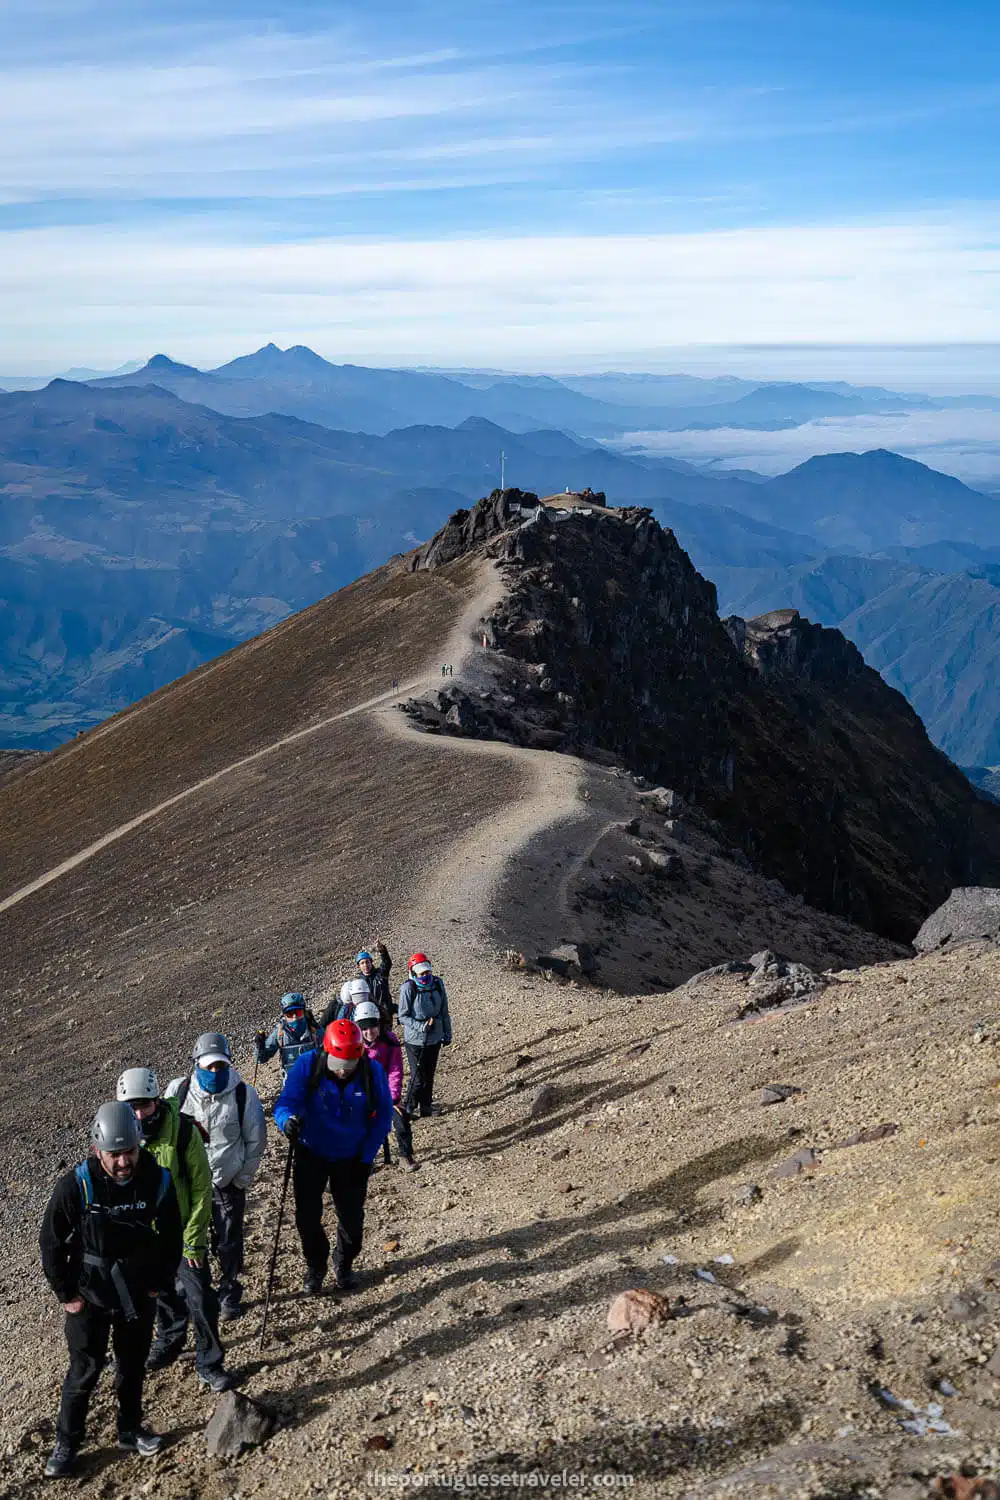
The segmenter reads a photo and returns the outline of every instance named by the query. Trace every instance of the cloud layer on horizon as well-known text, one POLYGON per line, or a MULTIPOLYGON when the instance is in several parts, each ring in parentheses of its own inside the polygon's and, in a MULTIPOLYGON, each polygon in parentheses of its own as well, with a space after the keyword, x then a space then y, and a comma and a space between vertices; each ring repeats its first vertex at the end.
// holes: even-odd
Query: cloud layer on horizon
POLYGON ((708 431, 633 433, 619 445, 622 449, 712 464, 717 469, 748 468, 767 475, 782 473, 817 454, 866 451, 883 447, 959 478, 973 486, 982 482, 1000 486, 1000 413, 973 409, 961 409, 819 419, 784 431, 762 432, 731 428, 708 431))
POLYGON ((285 0, 278 20, 268 0, 1 0, 0 34, 0 369, 29 371, 80 362, 110 364, 159 347, 207 364, 272 338, 363 361, 514 365, 640 363, 676 343, 986 340, 1000 336, 997 283, 1000 183, 981 144, 1000 121, 1000 94, 992 69, 1000 15, 916 17, 903 0, 796 11, 762 0, 619 0, 481 0, 386 0, 372 11, 351 0, 285 0), (869 66, 892 40, 892 70, 869 66))
POLYGON ((917 330, 927 340, 1000 341, 1000 251, 987 225, 901 224, 641 236, 561 236, 401 241, 316 240, 284 243, 230 243, 224 226, 200 220, 184 227, 163 225, 162 233, 91 226, 27 230, 0 236, 0 369, 17 369, 17 351, 31 348, 37 368, 61 363, 118 362, 158 348, 203 366, 264 342, 309 343, 328 358, 385 363, 590 367, 614 362, 627 350, 653 357, 665 347, 688 343, 909 342, 917 330))

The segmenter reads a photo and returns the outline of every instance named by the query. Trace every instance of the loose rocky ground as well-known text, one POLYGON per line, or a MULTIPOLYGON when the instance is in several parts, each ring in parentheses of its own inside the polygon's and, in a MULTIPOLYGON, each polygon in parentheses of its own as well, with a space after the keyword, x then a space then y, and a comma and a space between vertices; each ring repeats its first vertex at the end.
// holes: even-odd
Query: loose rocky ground
MULTIPOLYGON (((39 1216, 55 1174, 84 1151, 84 1124, 125 1061, 152 1060, 171 1077, 195 1032, 216 1023, 235 1036, 240 1053, 286 983, 312 980, 315 997, 344 977, 351 950, 379 926, 396 954, 426 942, 450 985, 456 1039, 439 1072, 443 1115, 417 1126, 418 1174, 383 1168, 373 1178, 361 1286, 355 1295, 304 1300, 293 1225, 286 1221, 269 1342, 258 1349, 259 1318, 285 1148, 275 1135, 251 1204, 248 1315, 226 1331, 231 1365, 284 1424, 266 1446, 234 1461, 206 1457, 203 1429, 213 1409, 187 1361, 149 1381, 148 1417, 173 1440, 154 1462, 123 1458, 111 1446, 111 1383, 102 1382, 81 1477, 67 1493, 183 1500, 377 1493, 388 1475, 540 1473, 632 1474, 637 1493, 844 1500, 849 1496, 915 1497, 963 1461, 1000 1469, 1000 1284, 996 1267, 1000 1146, 1000 952, 988 943, 908 960, 899 950, 802 906, 734 860, 693 818, 672 829, 630 779, 545 752, 389 733, 382 710, 362 713, 222 779, 5 912, 0 962, 6 1002, 0 1234, 0 1494, 36 1496, 65 1360, 58 1311, 41 1282, 35 1246, 39 1216), (693 970, 769 946, 826 974, 801 1004, 747 1012, 777 963, 670 987, 693 970), (668 1298, 671 1315, 638 1336, 613 1337, 605 1321, 612 1297, 634 1287, 668 1298), (598 983, 566 984, 533 971, 534 950, 592 937, 598 983), (680 857, 683 881, 649 856, 680 857)), ((18 863, 4 892, 171 791, 268 742, 261 719, 270 701, 248 647, 214 668, 204 703, 193 679, 65 754, 72 774, 60 783, 57 757, 21 783, 46 815, 33 848, 28 805, 8 796, 0 809, 18 863), (73 791, 60 820, 59 785, 73 791)), ((387 677, 385 655, 369 659, 365 683, 324 676, 329 639, 358 643, 358 627, 318 608, 305 619, 313 675, 283 676, 274 722, 284 732, 360 701, 387 677)), ((476 605, 475 578, 434 578, 409 670, 449 657, 456 607, 476 605)), ((397 580, 372 605, 392 642, 397 580)), ((272 635, 255 660, 282 659, 272 635)))
MULTIPOLYGON (((109 1447, 110 1385, 95 1409, 92 1450, 76 1492, 84 1495, 269 1496, 373 1492, 375 1471, 619 1471, 663 1495, 820 1496, 925 1494, 929 1477, 969 1459, 1000 1467, 1000 1276, 996 1263, 1000 1142, 1000 958, 992 948, 841 973, 816 1000, 753 1022, 733 1023, 745 993, 738 977, 636 999, 512 974, 496 962, 470 967, 460 942, 449 957, 457 1039, 441 1070, 442 1117, 418 1126, 419 1174, 382 1168, 373 1179, 361 1289, 352 1296, 303 1299, 294 1230, 286 1223, 272 1330, 263 1354, 257 1348, 262 1277, 274 1227, 283 1146, 275 1138, 250 1215, 250 1310, 226 1340, 248 1393, 277 1406, 286 1425, 266 1447, 237 1461, 206 1459, 201 1430, 212 1409, 186 1364, 150 1381, 149 1416, 176 1440, 154 1463, 119 1459, 109 1447), (604 1321, 611 1298, 626 1287, 646 1287, 670 1299, 671 1317, 638 1337, 612 1338, 604 1321), (761 1090, 777 1081, 799 1090, 782 1103, 763 1105, 761 1090), (786 1176, 782 1167, 808 1147, 816 1165, 786 1176), (533 1119, 532 1104, 543 1085, 552 1090, 548 1111, 533 1119), (953 1429, 919 1436, 902 1425, 915 1421, 953 1429), (898 1128, 867 1144, 850 1141, 881 1126, 898 1128)), ((58 1317, 36 1274, 20 1281, 16 1246, 7 1242, 3 1323, 3 1476, 11 1496, 37 1493, 39 1457, 49 1438, 63 1359, 58 1317)), ((8 1183, 7 1223, 29 1262, 36 1221, 25 1182, 8 1183)))

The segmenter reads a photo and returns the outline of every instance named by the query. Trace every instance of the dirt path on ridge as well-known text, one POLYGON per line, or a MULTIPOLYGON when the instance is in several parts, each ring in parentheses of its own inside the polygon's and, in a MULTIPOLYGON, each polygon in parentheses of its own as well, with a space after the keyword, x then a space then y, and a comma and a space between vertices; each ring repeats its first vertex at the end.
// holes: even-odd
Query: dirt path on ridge
MULTIPOLYGON (((73 855, 19 888, 0 901, 0 913, 12 908, 36 892, 67 874, 146 823, 238 771, 253 765, 268 756, 343 721, 395 702, 401 698, 435 682, 435 673, 428 667, 421 673, 400 684, 398 689, 377 694, 352 707, 281 737, 249 755, 241 757, 117 826, 73 855)), ((496 590, 486 588, 465 607, 448 644, 468 638, 472 625, 500 595, 496 590)))

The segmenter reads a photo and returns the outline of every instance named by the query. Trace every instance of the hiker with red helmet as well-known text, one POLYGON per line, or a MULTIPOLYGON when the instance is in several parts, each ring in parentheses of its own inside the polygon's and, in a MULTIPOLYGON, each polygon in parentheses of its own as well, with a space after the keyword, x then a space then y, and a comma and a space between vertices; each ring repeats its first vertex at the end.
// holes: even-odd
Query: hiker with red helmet
POLYGON ((323 1226, 323 1195, 328 1186, 337 1212, 337 1234, 333 1260, 336 1287, 343 1290, 353 1285, 352 1266, 362 1246, 365 1201, 372 1164, 392 1125, 392 1102, 386 1074, 379 1063, 368 1058, 359 1028, 351 1019, 333 1020, 323 1035, 322 1050, 302 1055, 289 1070, 274 1110, 274 1120, 292 1144, 296 1223, 307 1268, 304 1285, 307 1293, 316 1294, 321 1290, 330 1258, 329 1240, 323 1226))
POLYGON ((409 958, 408 978, 401 987, 398 1006, 399 1019, 403 1022, 404 1037, 410 1074, 404 1109, 409 1117, 419 1109, 420 1116, 425 1119, 433 1114, 432 1099, 434 1079, 441 1047, 450 1045, 452 1036, 447 994, 442 979, 434 974, 430 961, 423 952, 416 952, 409 958))

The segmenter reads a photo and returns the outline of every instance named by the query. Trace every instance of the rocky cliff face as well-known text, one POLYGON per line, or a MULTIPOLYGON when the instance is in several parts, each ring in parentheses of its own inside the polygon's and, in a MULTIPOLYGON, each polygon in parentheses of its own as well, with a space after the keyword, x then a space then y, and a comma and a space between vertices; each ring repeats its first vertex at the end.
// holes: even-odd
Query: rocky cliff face
POLYGON ((756 865, 810 902, 897 939, 907 940, 954 885, 1000 881, 1000 811, 979 799, 957 768, 932 746, 917 716, 899 693, 889 688, 844 637, 782 610, 752 621, 718 619, 714 586, 697 573, 675 539, 643 507, 615 510, 562 495, 547 503, 510 489, 457 514, 413 559, 413 569, 431 568, 480 548, 500 563, 508 589, 486 625, 492 675, 475 693, 453 687, 413 710, 430 729, 565 751, 620 765, 674 788, 716 822, 756 865))

